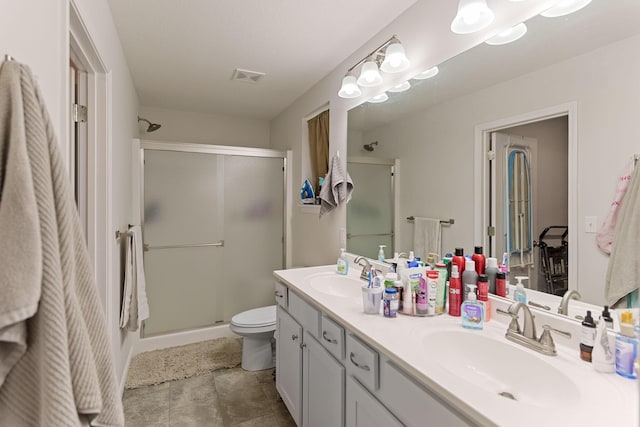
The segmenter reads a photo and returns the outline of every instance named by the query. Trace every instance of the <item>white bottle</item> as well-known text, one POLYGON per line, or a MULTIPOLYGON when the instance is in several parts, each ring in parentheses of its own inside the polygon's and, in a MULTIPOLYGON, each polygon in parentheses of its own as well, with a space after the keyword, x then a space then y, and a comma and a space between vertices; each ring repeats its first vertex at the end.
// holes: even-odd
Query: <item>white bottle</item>
POLYGON ((346 275, 348 274, 348 271, 349 263, 346 257, 344 248, 341 248, 341 252, 336 264, 336 270, 337 274, 346 275))
POLYGON ((615 349, 612 348, 607 332, 606 323, 602 317, 600 317, 597 327, 592 353, 592 364, 596 371, 606 373, 613 373, 615 370, 615 349))
POLYGON ((379 249, 380 247, 378 254, 378 261, 383 262, 385 261, 384 247, 385 249, 386 245, 385 245, 379 245, 379 249))
POLYGON ((528 280, 528 277, 524 276, 516 276, 517 283, 516 285, 516 289, 514 293, 514 300, 517 301, 521 302, 526 305, 527 300, 526 293, 524 287, 522 283, 522 280, 528 280))

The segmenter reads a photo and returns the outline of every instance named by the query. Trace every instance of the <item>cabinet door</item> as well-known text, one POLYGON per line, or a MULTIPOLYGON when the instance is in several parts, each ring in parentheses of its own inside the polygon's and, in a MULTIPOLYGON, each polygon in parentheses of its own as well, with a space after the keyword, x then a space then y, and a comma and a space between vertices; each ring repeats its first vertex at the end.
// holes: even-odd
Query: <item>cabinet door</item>
POLYGON ((346 427, 372 427, 376 426, 383 427, 388 427, 403 426, 400 422, 379 402, 361 385, 350 375, 346 380, 346 427))
POLYGON ((302 327, 284 310, 279 306, 277 307, 276 370, 276 387, 282 399, 297 425, 301 425, 302 405, 302 350, 301 346, 302 340, 302 327))
POLYGON ((344 411, 345 369, 306 329, 304 333, 303 356, 303 427, 323 427, 327 426, 338 427, 344 426, 344 411))

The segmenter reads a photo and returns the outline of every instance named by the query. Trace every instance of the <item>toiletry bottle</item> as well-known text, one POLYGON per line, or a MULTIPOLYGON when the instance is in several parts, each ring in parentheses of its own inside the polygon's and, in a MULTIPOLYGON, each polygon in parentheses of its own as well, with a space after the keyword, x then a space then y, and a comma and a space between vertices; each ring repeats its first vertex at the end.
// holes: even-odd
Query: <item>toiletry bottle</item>
POLYGON ((378 261, 383 262, 385 261, 384 247, 385 249, 386 245, 385 245, 379 245, 378 260, 378 261))
POLYGON ((395 287, 389 287, 384 290, 383 309, 383 313, 385 317, 397 317, 398 307, 398 296, 395 287))
POLYGON ((474 254, 472 255, 472 259, 475 264, 475 270, 478 275, 484 274, 485 270, 486 260, 484 253, 483 255, 483 250, 482 246, 474 246, 474 254))
POLYGON ((527 302, 527 298, 526 293, 524 287, 521 281, 529 278, 525 276, 516 276, 517 283, 516 285, 516 289, 514 293, 514 300, 517 301, 521 302, 524 304, 528 303, 527 302))
POLYGON ((406 280, 404 283, 403 298, 402 311, 404 314, 413 315, 414 313, 413 308, 414 302, 412 298, 413 292, 410 281, 406 280))
POLYGON ((394 287, 396 290, 398 297, 398 307, 396 311, 401 312, 403 308, 403 297, 404 289, 402 281, 399 279, 395 281, 394 282, 394 287))
POLYGON ((596 329, 596 333, 592 355, 592 362, 595 370, 599 372, 608 373, 613 373, 615 370, 615 356, 614 351, 611 347, 608 335, 606 323, 603 316, 601 316, 596 329))
MULTIPOLYGON (((465 264, 466 260, 464 256, 464 249, 462 248, 455 248, 455 250, 454 254, 455 254, 452 259, 452 265, 457 265, 459 277, 462 279, 462 275, 465 269, 465 264)), ((464 300, 464 292, 461 296, 461 301, 464 300)))
POLYGON ((595 340, 596 332, 596 326, 591 314, 591 310, 588 310, 584 319, 582 322, 580 344, 580 358, 585 361, 590 362, 592 361, 592 353, 595 340))
POLYGON ((452 270, 450 282, 449 287, 449 315, 457 317, 460 316, 461 296, 462 287, 460 277, 459 279, 458 269, 457 265, 452 265, 452 270))
POLYGON ((484 306, 484 314, 485 316, 483 320, 486 322, 490 321, 491 312, 490 309, 490 301, 488 297, 488 293, 489 285, 487 280, 487 276, 484 274, 480 274, 478 280, 478 299, 484 306))
POLYGON ((387 288, 394 287, 395 283, 398 279, 398 277, 397 273, 393 272, 388 272, 385 277, 384 283, 384 287, 387 288))
POLYGON ((605 305, 602 312, 601 316, 602 318, 605 323, 606 327, 613 330, 614 326, 613 317, 612 319, 611 314, 609 310, 609 306, 605 305))
POLYGON ((466 300, 462 303, 461 308, 462 325, 464 328, 480 330, 483 329, 483 319, 484 315, 483 304, 477 301, 475 291, 476 285, 470 285, 471 290, 469 292, 466 300))
POLYGON ((496 276, 496 295, 503 297, 507 297, 506 277, 505 273, 501 271, 499 271, 496 276))
POLYGON ((467 295, 470 290, 471 290, 470 285, 474 285, 474 290, 477 284, 478 275, 475 270, 475 265, 474 261, 467 259, 465 265, 465 269, 463 273, 462 273, 463 295, 467 295))
POLYGON ((633 379, 637 379, 637 371, 634 365, 634 361, 638 358, 638 338, 634 332, 632 313, 629 311, 621 312, 620 319, 620 332, 616 333, 615 350, 615 370, 617 374, 627 378, 633 379))
POLYGON ((349 263, 346 257, 344 248, 339 249, 341 252, 336 264, 336 270, 337 274, 346 275, 348 274, 349 263))
POLYGON ((497 258, 490 257, 486 259, 486 263, 485 274, 487 275, 489 286, 489 293, 496 294, 496 276, 499 271, 497 262, 497 258))
POLYGON ((436 304, 438 293, 439 272, 436 270, 427 270, 426 274, 427 278, 427 315, 431 316, 436 314, 436 304))
POLYGON ((422 274, 424 275, 420 275, 419 280, 418 290, 416 292, 416 306, 414 311, 416 315, 425 316, 427 315, 428 305, 428 290, 427 281, 425 275, 427 274, 422 274))
POLYGON ((504 254, 503 252, 503 257, 502 262, 499 267, 501 271, 503 271, 507 277, 509 274, 509 254, 510 253, 506 252, 504 254))
POLYGON ((447 269, 445 263, 436 263, 435 266, 436 271, 438 271, 438 281, 436 297, 436 314, 442 314, 445 310, 445 305, 447 296, 446 289, 447 269))

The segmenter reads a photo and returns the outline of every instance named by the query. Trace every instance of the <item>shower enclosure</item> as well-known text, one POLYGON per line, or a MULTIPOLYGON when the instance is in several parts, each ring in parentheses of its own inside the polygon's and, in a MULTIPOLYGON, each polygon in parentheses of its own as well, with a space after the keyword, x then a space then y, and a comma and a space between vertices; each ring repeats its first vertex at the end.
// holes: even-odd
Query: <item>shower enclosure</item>
POLYGON ((142 141, 143 181, 142 185, 144 260, 150 315, 143 325, 142 336, 147 337, 207 327, 229 322, 234 314, 250 309, 273 304, 273 286, 272 271, 285 267, 285 238, 284 213, 287 153, 272 150, 142 141))

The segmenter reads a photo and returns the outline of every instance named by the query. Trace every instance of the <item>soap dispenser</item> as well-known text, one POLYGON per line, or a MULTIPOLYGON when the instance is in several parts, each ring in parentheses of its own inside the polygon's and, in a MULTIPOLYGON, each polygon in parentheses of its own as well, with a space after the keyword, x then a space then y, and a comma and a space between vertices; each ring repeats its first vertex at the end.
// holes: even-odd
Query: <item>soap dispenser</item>
POLYGON ((527 302, 526 292, 522 283, 522 280, 528 280, 528 277, 524 276, 516 276, 515 279, 517 280, 516 289, 514 293, 514 300, 526 304, 527 302))
POLYGON ((336 270, 337 274, 346 275, 348 274, 348 271, 349 263, 346 257, 344 248, 340 248, 341 252, 336 264, 336 270))
POLYGON ((379 245, 378 260, 378 261, 383 262, 385 261, 384 247, 385 249, 386 245, 385 245, 379 245))
POLYGON ((476 293, 475 291, 476 285, 466 285, 470 289, 467 296, 467 297, 461 306, 461 310, 462 326, 467 329, 481 330, 483 329, 484 305, 480 302, 476 300, 476 293))

